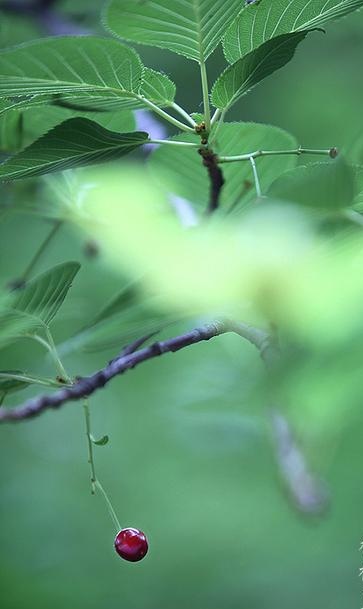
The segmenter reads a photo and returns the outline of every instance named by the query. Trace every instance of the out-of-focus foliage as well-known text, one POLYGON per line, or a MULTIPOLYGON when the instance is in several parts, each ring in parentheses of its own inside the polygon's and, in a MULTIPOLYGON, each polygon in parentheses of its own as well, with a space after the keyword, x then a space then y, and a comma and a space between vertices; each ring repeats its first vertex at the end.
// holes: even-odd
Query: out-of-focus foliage
MULTIPOLYGON (((44 270, 54 274, 65 261, 78 260, 83 265, 74 280, 63 285, 69 291, 51 326, 68 373, 83 376, 104 365, 141 332, 168 337, 201 323, 212 314, 233 314, 244 320, 267 326, 270 321, 278 325, 283 358, 271 384, 255 349, 236 336, 225 336, 149 363, 115 381, 91 399, 94 436, 107 446, 95 447, 98 472, 112 498, 123 526, 137 526, 148 532, 150 555, 139 565, 122 563, 113 550, 113 530, 101 498, 90 496, 81 404, 72 403, 33 422, 1 427, 1 584, 3 609, 87 608, 175 609, 292 609, 360 607, 363 589, 359 574, 363 495, 359 465, 362 451, 362 205, 362 180, 361 69, 363 15, 360 11, 326 27, 328 33, 309 36, 292 63, 236 104, 228 120, 246 120, 241 126, 228 123, 217 133, 216 152, 233 155, 264 148, 341 148, 342 156, 316 163, 316 157, 281 156, 256 159, 264 199, 256 199, 250 162, 224 165, 226 184, 219 213, 208 222, 203 215, 208 199, 208 179, 195 150, 164 146, 147 158, 138 153, 131 162, 118 161, 107 175, 87 169, 2 186, 0 205, 0 399, 9 407, 58 383, 52 362, 38 343, 23 336, 39 333, 39 320, 34 315, 48 305, 35 290, 26 307, 12 306, 23 292, 13 292, 35 252, 56 225, 59 230, 32 275, 41 284, 44 270), (270 407, 277 407, 292 427, 308 465, 322 480, 331 505, 317 517, 301 516, 286 494, 277 461, 270 407), (186 198, 185 206, 195 205, 202 223, 190 229, 179 226, 180 213, 170 206, 170 193, 186 198)), ((64 0, 55 4, 56 21, 0 12, 0 44, 3 48, 57 32, 67 23, 88 33, 100 34, 99 13, 102 3, 64 0)), ((13 111, 0 121, 0 151, 4 158, 80 112, 51 105, 13 111)), ((201 113, 198 71, 180 55, 140 47, 142 62, 175 77, 179 104, 201 113)), ((116 132, 133 131, 135 118, 129 114, 83 111, 82 116, 116 132)), ((225 65, 220 49, 208 60, 210 83, 216 80, 225 65)), ((243 9, 252 12, 266 0, 243 9)))

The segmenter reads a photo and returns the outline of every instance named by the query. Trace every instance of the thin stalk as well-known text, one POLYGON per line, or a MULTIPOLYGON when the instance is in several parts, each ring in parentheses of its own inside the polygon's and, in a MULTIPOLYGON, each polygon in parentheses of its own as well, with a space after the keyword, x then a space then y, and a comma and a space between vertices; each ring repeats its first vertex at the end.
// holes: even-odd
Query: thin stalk
POLYGON ((259 178, 256 165, 255 160, 252 156, 250 159, 250 160, 253 172, 255 185, 256 191, 257 196, 260 197, 262 196, 262 193, 259 178))
MULTIPOLYGON (((222 111, 220 109, 216 109, 211 119, 211 126, 213 126, 218 120, 221 115, 222 111)), ((226 111, 227 110, 223 111, 226 112, 226 111)))
POLYGON ((62 221, 57 221, 54 225, 49 233, 42 243, 28 265, 21 278, 22 281, 27 281, 32 272, 39 260, 62 225, 62 221))
POLYGON ((177 112, 195 129, 196 123, 190 115, 178 104, 174 102, 173 103, 171 107, 177 112))
POLYGON ((36 384, 42 386, 59 388, 64 386, 64 384, 58 382, 51 379, 42 379, 30 377, 25 374, 16 374, 14 373, 10 374, 0 373, 0 379, 20 381, 20 382, 36 384))
MULTIPOLYGON (((46 334, 50 352, 52 356, 59 373, 60 377, 67 382, 72 382, 66 371, 61 361, 56 348, 52 335, 48 327, 46 327, 46 334)), ((43 342, 46 343, 46 341, 43 342)))
POLYGON ((141 101, 152 110, 159 115, 165 120, 177 127, 181 130, 191 133, 195 133, 194 129, 188 126, 181 122, 177 119, 173 117, 149 100, 140 95, 134 96, 141 101))
MULTIPOLYGON (((213 136, 210 141, 210 146, 211 144, 212 146, 216 139, 220 129, 224 122, 224 120, 227 110, 223 110, 218 116, 219 120, 215 130, 213 134, 213 136)), ((217 110, 212 119, 212 125, 217 113, 217 110)))
POLYGON ((291 155, 300 155, 305 154, 318 155, 322 155, 329 156, 333 158, 336 156, 336 149, 334 148, 321 150, 309 149, 297 148, 299 149, 288 150, 266 151, 260 150, 253 152, 240 155, 232 156, 218 156, 218 163, 223 163, 245 161, 250 161, 251 157, 253 159, 264 156, 291 155))
POLYGON ((184 142, 169 140, 168 140, 151 139, 146 142, 149 144, 156 144, 178 146, 200 148, 200 144, 196 143, 184 142))
POLYGON ((102 494, 108 507, 109 513, 114 524, 117 532, 121 530, 121 526, 111 502, 105 490, 98 479, 96 479, 95 485, 99 490, 102 494))
POLYGON ((203 96, 204 116, 206 128, 207 133, 209 133, 211 128, 211 116, 210 112, 209 91, 208 79, 205 61, 201 59, 200 63, 200 67, 202 90, 203 96))
POLYGON ((87 399, 84 399, 83 404, 88 450, 88 462, 90 466, 91 482, 91 492, 94 496, 97 488, 100 491, 105 501, 112 520, 116 528, 117 532, 121 530, 121 526, 111 502, 105 490, 97 477, 96 473, 91 432, 91 421, 89 405, 87 399))
POLYGON ((91 493, 95 495, 96 480, 96 476, 94 460, 93 453, 93 447, 91 437, 90 413, 87 398, 83 402, 84 415, 85 419, 86 432, 88 451, 88 462, 90 466, 91 478, 91 493))

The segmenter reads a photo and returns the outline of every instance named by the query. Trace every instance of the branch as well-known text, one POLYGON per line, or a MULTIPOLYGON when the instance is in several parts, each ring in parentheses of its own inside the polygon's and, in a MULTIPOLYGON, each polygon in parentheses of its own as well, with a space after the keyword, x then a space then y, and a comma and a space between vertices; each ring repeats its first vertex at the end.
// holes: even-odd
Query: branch
POLYGON ((208 208, 209 215, 218 209, 221 192, 225 182, 222 170, 218 165, 219 159, 209 148, 200 148, 198 153, 202 156, 203 164, 207 169, 210 181, 210 194, 208 208))
POLYGON ((57 409, 67 402, 79 400, 92 394, 106 385, 109 381, 144 362, 167 353, 176 352, 184 348, 203 341, 207 341, 214 337, 231 332, 235 333, 252 343, 260 352, 262 357, 266 362, 270 357, 271 342, 269 334, 262 330, 251 327, 245 324, 228 320, 219 320, 193 330, 189 332, 164 341, 156 342, 149 346, 133 351, 128 350, 110 362, 107 366, 88 377, 80 378, 70 387, 65 387, 51 395, 38 396, 18 406, 11 408, 0 407, 0 422, 15 422, 34 417, 49 409, 57 409))

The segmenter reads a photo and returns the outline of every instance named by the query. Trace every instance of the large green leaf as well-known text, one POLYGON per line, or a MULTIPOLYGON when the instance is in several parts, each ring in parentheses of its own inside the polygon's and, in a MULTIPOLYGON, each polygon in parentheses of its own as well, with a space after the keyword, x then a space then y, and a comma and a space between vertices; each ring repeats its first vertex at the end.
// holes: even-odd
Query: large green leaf
POLYGON ((241 0, 177 0, 112 0, 105 14, 105 23, 110 30, 121 38, 138 43, 165 48, 197 61, 203 61, 213 52, 220 42, 226 30, 241 9, 241 0))
POLYGON ((75 262, 69 262, 57 265, 28 282, 24 288, 15 296, 13 303, 13 307, 16 311, 20 311, 38 319, 42 324, 49 325, 57 313, 65 298, 80 267, 79 263, 75 262))
POLYGON ((233 63, 268 40, 281 34, 310 29, 319 28, 329 21, 339 18, 363 6, 363 0, 263 0, 246 6, 239 16, 232 24, 226 33, 223 44, 226 57, 229 62, 233 63))
POLYGON ((138 93, 142 80, 143 67, 139 57, 135 51, 114 40, 92 37, 58 37, 33 42, 11 48, 0 53, 0 97, 12 97, 30 95, 68 94, 75 96, 87 93, 94 95, 100 94, 123 102, 127 106, 134 105, 133 100, 138 93))
POLYGON ((318 209, 334 210, 350 206, 356 194, 356 170, 347 164, 342 157, 338 157, 337 159, 328 163, 317 163, 307 166, 302 166, 288 172, 278 178, 271 186, 267 194, 272 197, 297 203, 318 209))
POLYGON ((211 99, 214 106, 221 109, 226 109, 230 107, 241 97, 262 80, 289 62, 292 58, 295 52, 297 46, 306 36, 308 32, 304 31, 291 34, 284 34, 268 41, 226 69, 213 86, 211 99))
MULTIPOLYGON (((149 162, 149 166, 154 178, 171 192, 190 201, 203 210, 207 208, 209 197, 209 191, 210 185, 207 173, 196 150, 177 146, 162 146, 151 154, 149 162)), ((226 123, 220 128, 214 148, 219 155, 237 155, 261 149, 277 150, 282 149, 294 149, 298 147, 296 140, 288 133, 276 127, 253 123, 226 123)), ((228 209, 230 205, 239 201, 246 202, 254 196, 254 191, 252 187, 253 177, 250 162, 225 164, 222 166, 225 179, 225 185, 222 190, 221 207, 228 209)), ((294 167, 298 160, 293 156, 275 156, 256 159, 260 180, 264 192, 274 179, 285 171, 294 167)), ((188 134, 172 139, 194 142, 193 136, 188 134)))
POLYGON ((87 119, 79 118, 73 118, 59 125, 36 141, 27 148, 4 163, 0 167, 0 179, 9 180, 38 176, 53 172, 117 159, 137 148, 148 141, 148 134, 141 132, 136 132, 120 134, 105 129, 96 123, 87 119))

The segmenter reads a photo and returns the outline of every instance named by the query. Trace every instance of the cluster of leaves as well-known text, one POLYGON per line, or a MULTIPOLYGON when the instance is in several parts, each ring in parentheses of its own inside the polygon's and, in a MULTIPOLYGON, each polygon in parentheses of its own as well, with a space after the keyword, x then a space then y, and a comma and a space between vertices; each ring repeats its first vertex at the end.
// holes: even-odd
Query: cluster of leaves
MULTIPOLYGON (((0 179, 7 182, 116 160, 152 141, 147 133, 135 130, 134 109, 148 108, 184 132, 168 139, 149 159, 150 171, 167 192, 172 192, 191 201, 198 208, 205 209, 208 203, 209 177, 197 153, 200 148, 211 146, 220 158, 226 158, 266 150, 286 153, 261 160, 258 168, 261 191, 271 198, 312 207, 333 217, 344 210, 359 211, 363 200, 362 170, 359 165, 363 159, 359 143, 356 147, 352 167, 341 159, 296 168, 299 147, 294 137, 280 129, 266 125, 224 122, 227 111, 255 86, 291 60, 297 47, 309 34, 363 6, 363 0, 318 0, 308 3, 303 0, 263 0, 246 4, 234 0, 112 0, 104 13, 104 24, 116 38, 135 43, 159 47, 182 55, 200 65, 204 95, 204 114, 189 114, 175 103, 176 86, 167 75, 144 66, 137 52, 116 39, 92 36, 48 38, 3 50, 0 54, 0 115, 1 151, 8 157, 0 166, 0 179), (208 92, 206 61, 221 43, 228 65, 208 92), (216 111, 211 119, 210 106, 216 111)), ((29 282, 18 294, 4 296, 1 301, 0 348, 21 337, 40 339, 50 348, 47 332, 78 270, 78 263, 66 263, 29 282)), ((171 320, 151 302, 139 305, 138 291, 133 288, 122 292, 65 347, 83 346, 93 350, 108 347, 144 334, 152 334, 171 320)), ((247 208, 247 203, 254 199, 253 178, 250 163, 225 164, 221 208, 223 214, 247 208)), ((57 209, 40 210, 42 214, 61 220, 69 219, 75 191, 68 188, 72 176, 46 177, 46 188, 56 191, 59 203, 57 209)), ((2 371, 0 379, 0 395, 35 382, 52 385, 57 382, 14 371, 2 371)), ((179 277, 175 265, 171 265, 162 286, 171 282, 170 271, 189 299, 186 269, 179 277)), ((202 259, 205 243, 201 242, 188 269, 189 274, 197 258, 202 259)), ((202 296, 203 304, 214 297, 203 284, 202 296)), ((224 239, 212 242, 210 253, 225 244, 224 239)), ((233 297, 226 285, 224 302, 233 297)), ((147 256, 146 251, 137 270, 141 272, 147 256)), ((134 254, 130 241, 129 251, 134 254)))

